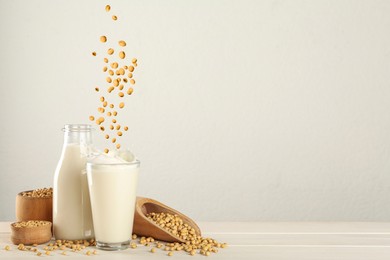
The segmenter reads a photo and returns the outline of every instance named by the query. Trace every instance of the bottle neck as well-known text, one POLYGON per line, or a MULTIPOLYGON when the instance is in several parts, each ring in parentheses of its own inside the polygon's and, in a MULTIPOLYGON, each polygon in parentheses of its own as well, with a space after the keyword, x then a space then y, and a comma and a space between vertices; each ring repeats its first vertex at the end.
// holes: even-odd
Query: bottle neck
POLYGON ((65 132, 64 135, 64 142, 65 144, 76 143, 90 145, 92 144, 92 137, 91 132, 65 132))
POLYGON ((77 144, 91 145, 92 143, 92 129, 90 125, 66 125, 63 129, 64 133, 64 144, 76 143, 77 144))

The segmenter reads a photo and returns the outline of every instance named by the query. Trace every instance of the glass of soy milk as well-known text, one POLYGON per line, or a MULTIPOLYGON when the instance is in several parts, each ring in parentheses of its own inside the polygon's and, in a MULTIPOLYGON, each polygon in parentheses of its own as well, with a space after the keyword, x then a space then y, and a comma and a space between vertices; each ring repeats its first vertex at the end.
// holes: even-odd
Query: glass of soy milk
POLYGON ((87 175, 91 204, 96 243, 97 248, 104 250, 120 250, 127 249, 130 243, 132 232, 136 199, 136 193, 140 162, 129 152, 118 152, 114 154, 101 154, 91 157, 87 163, 87 175))

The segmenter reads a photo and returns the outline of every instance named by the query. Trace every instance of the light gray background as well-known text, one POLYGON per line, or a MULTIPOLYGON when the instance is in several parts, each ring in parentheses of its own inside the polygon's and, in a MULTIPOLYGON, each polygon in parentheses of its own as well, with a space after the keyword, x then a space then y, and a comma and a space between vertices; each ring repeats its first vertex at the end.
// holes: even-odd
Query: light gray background
MULTIPOLYGON (((1 121, 0 148, 0 220, 14 220, 14 196, 20 191, 52 185, 53 176, 62 146, 62 126, 67 123, 86 123, 99 103, 93 87, 104 83, 101 57, 93 58, 89 53, 102 50, 98 36, 105 34, 111 39, 122 38, 127 41, 128 55, 140 59, 136 74, 137 83, 134 95, 127 100, 126 115, 122 120, 128 122, 131 129, 123 145, 130 147, 142 161, 142 173, 139 185, 139 194, 157 199, 182 211, 197 220, 259 221, 263 220, 390 221, 390 1, 194 1, 116 1, 110 3, 119 20, 114 24, 104 11, 105 1, 20 1, 0 0, 0 117, 1 121)), ((98 135, 94 137, 98 144, 102 137, 98 135)))

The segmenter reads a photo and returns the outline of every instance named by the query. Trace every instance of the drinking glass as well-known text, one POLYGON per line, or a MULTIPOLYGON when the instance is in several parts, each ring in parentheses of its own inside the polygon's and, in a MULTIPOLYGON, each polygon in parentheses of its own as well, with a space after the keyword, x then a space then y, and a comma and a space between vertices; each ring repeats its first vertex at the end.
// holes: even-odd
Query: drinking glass
POLYGON ((136 199, 136 193, 138 178, 140 162, 136 161, 123 163, 103 163, 87 162, 87 177, 91 203, 93 223, 97 248, 104 250, 122 250, 129 247, 132 232, 136 199))

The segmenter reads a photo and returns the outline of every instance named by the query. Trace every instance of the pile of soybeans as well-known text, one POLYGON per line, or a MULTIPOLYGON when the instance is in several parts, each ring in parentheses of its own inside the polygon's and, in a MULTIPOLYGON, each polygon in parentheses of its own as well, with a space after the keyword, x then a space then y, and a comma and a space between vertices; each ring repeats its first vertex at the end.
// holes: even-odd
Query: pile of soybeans
POLYGON ((20 194, 24 197, 44 198, 51 198, 53 195, 53 188, 40 188, 42 189, 37 189, 30 191, 23 192, 20 194))
MULTIPOLYGON (((150 213, 146 215, 146 216, 162 228, 174 235, 185 241, 184 243, 174 242, 176 243, 166 243, 164 250, 168 251, 168 256, 172 256, 174 251, 184 251, 188 253, 193 256, 197 253, 203 255, 208 256, 212 253, 217 253, 219 248, 224 248, 228 245, 225 243, 221 243, 211 238, 205 238, 201 236, 197 235, 195 229, 184 222, 182 218, 177 215, 173 215, 168 213, 150 213)), ((141 244, 145 244, 156 241, 153 238, 147 238, 141 237, 140 242, 141 244)), ((161 249, 162 245, 161 242, 156 242, 156 247, 161 249)), ((151 251, 153 254, 156 250, 152 247, 151 251)), ((133 235, 133 239, 137 237, 133 235)))

